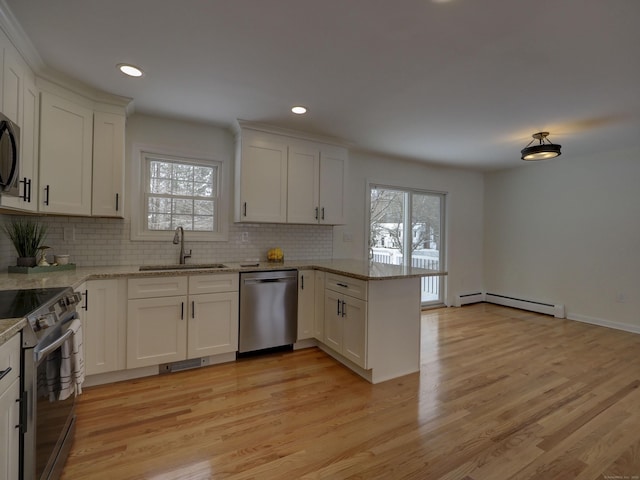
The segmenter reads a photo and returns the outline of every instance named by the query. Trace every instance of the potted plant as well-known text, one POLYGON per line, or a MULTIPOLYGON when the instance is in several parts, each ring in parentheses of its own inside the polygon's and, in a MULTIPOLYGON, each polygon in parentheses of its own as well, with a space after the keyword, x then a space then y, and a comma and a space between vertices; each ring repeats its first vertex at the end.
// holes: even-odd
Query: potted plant
POLYGON ((9 222, 4 224, 4 230, 11 241, 18 255, 17 262, 18 266, 32 267, 36 265, 36 258, 39 247, 41 247, 47 232, 47 226, 40 223, 36 220, 19 218, 14 218, 9 222))

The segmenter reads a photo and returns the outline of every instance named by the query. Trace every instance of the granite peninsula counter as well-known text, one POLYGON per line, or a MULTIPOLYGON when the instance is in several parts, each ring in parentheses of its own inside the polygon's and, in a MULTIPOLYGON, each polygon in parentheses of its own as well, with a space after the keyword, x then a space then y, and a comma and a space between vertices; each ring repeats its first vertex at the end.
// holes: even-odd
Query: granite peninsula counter
MULTIPOLYGON (((260 271, 290 269, 323 271, 327 276, 336 275, 366 283, 367 296, 365 310, 366 325, 363 340, 366 353, 362 366, 355 365, 335 350, 320 342, 319 347, 371 382, 375 383, 419 370, 420 308, 420 277, 447 275, 446 271, 441 271, 353 260, 305 260, 280 263, 261 262, 257 264, 249 263, 225 262, 223 268, 199 268, 195 265, 187 269, 140 270, 138 266, 107 266, 79 267, 75 270, 32 274, 0 273, 0 290, 60 287, 68 286, 76 288, 86 281, 105 279, 205 275, 252 271, 260 271)), ((25 326, 25 319, 0 319, 0 345, 25 326)))

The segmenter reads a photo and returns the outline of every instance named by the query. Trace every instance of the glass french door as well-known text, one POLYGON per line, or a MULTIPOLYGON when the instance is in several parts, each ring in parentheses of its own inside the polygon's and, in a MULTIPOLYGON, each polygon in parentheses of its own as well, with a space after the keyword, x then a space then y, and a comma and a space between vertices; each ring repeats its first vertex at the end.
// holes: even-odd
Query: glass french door
MULTIPOLYGON (((445 194, 432 192, 370 184, 370 220, 369 257, 376 262, 444 270, 444 222, 445 194)), ((422 277, 421 298, 423 306, 440 304, 444 303, 444 276, 422 277)))

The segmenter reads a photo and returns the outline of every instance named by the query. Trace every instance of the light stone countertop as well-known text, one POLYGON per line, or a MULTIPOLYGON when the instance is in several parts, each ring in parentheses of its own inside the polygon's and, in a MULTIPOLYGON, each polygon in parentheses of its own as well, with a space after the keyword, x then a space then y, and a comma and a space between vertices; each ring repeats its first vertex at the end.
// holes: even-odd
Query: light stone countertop
MULTIPOLYGON (((139 271, 140 266, 108 266, 78 267, 74 270, 29 274, 0 272, 0 290, 63 287, 77 288, 87 280, 125 277, 130 278, 156 276, 177 276, 210 274, 291 269, 314 269, 367 281, 390 280, 395 279, 447 275, 447 271, 441 271, 353 260, 306 260, 302 261, 287 261, 283 263, 261 262, 257 264, 252 263, 224 262, 225 268, 195 268, 139 271)), ((26 325, 26 319, 1 319, 0 324, 0 344, 5 342, 26 325)))

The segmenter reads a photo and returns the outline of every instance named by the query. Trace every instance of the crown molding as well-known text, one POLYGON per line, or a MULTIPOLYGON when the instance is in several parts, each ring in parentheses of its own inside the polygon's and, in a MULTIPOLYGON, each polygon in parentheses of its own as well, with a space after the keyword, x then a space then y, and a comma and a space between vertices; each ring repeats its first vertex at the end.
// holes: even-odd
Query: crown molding
POLYGON ((237 136, 241 133, 242 129, 247 129, 286 136, 321 143, 349 148, 353 145, 349 142, 341 138, 317 134, 285 128, 258 122, 237 119, 235 123, 231 125, 232 132, 237 136))
POLYGON ((40 55, 9 7, 4 0, 0 0, 0 27, 4 32, 23 58, 30 68, 37 73, 41 71, 45 68, 45 64, 40 55))

